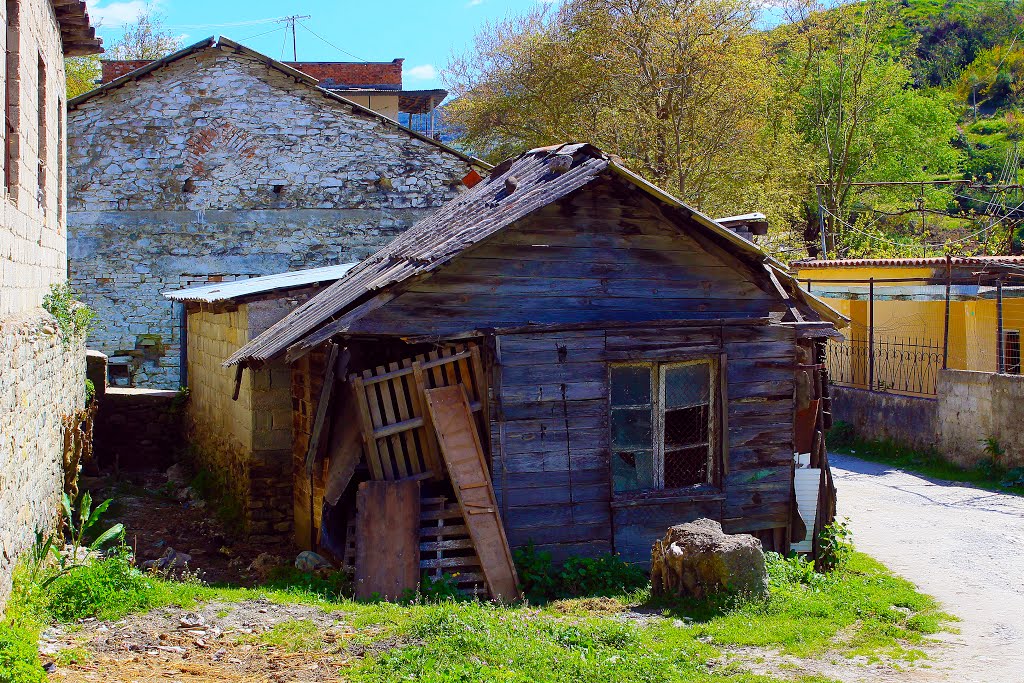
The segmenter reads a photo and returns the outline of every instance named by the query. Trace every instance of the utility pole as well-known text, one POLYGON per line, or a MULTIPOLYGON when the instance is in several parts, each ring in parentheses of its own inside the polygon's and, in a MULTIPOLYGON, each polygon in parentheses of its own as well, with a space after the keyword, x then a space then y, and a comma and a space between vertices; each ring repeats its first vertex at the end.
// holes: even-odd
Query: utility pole
POLYGON ((293 61, 297 61, 297 49, 296 26, 297 21, 312 18, 308 15, 290 15, 292 16, 283 17, 277 20, 280 23, 290 24, 290 29, 293 35, 293 61))

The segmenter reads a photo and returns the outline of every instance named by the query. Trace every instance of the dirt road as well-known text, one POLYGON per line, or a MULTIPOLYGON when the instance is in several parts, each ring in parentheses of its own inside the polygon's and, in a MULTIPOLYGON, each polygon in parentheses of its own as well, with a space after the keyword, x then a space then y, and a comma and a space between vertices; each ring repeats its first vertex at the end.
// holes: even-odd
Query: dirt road
POLYGON ((945 637, 947 644, 932 655, 935 660, 932 670, 918 670, 906 679, 913 682, 952 681, 959 683, 1024 683, 1024 498, 931 479, 848 456, 831 455, 839 497, 839 515, 849 517, 858 549, 870 554, 942 602, 946 610, 960 617, 959 632, 945 637))

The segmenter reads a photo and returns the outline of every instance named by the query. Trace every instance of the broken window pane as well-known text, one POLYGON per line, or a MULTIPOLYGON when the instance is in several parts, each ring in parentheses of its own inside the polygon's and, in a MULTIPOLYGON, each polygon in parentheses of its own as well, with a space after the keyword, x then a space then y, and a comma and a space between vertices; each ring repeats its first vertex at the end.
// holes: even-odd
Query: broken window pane
POLYGON ((708 471, 708 450, 707 445, 693 448, 666 452, 664 458, 664 482, 665 488, 678 488, 707 483, 712 480, 708 471))
POLYGON ((613 409, 611 416, 612 444, 613 449, 652 448, 652 417, 650 408, 642 409, 613 409))
POLYGON ((620 365, 611 367, 611 402, 613 406, 630 405, 646 405, 651 403, 651 366, 639 365, 620 365))
POLYGON ((653 451, 635 450, 637 451, 621 451, 613 452, 612 459, 612 466, 613 488, 614 492, 626 492, 654 488, 654 464, 653 451))

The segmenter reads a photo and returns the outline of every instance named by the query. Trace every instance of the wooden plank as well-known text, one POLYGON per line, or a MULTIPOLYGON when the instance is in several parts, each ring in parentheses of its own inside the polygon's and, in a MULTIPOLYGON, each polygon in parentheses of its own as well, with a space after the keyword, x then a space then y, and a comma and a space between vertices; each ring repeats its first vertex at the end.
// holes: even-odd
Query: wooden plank
POLYGON ((360 484, 357 495, 355 594, 357 598, 367 599, 377 595, 388 600, 397 600, 408 590, 417 590, 420 567, 419 543, 420 483, 416 481, 368 481, 360 484))
POLYGON ((374 428, 366 394, 366 389, 363 384, 363 378, 353 375, 350 379, 354 401, 357 405, 357 409, 364 448, 366 452, 368 465, 374 480, 384 480, 384 473, 381 463, 374 432, 374 428))
POLYGON ((492 595, 495 599, 508 601, 520 598, 515 569, 498 509, 478 433, 463 386, 436 388, 426 392, 426 400, 443 457, 446 464, 456 493, 463 510, 490 510, 481 514, 466 514, 466 520, 492 595))
MULTIPOLYGON (((392 464, 391 455, 386 442, 380 443, 373 432, 384 424, 380 409, 379 385, 365 386, 365 391, 372 427, 370 438, 375 441, 375 448, 384 479, 391 480, 396 479, 394 468, 392 464)), ((372 378, 373 370, 365 370, 362 375, 364 380, 372 378)))
POLYGON ((325 425, 336 376, 336 363, 338 359, 339 345, 331 343, 323 383, 307 451, 305 464, 307 475, 312 475, 315 460, 318 453, 325 425))
POLYGON ((329 463, 324 495, 325 501, 331 505, 336 505, 347 488, 357 467, 363 449, 358 402, 352 392, 339 392, 338 398, 343 400, 336 400, 332 416, 331 436, 327 453, 329 463))
MULTIPOLYGON (((380 398, 382 425, 391 425, 398 422, 395 410, 395 403, 393 393, 396 388, 391 380, 376 385, 380 398)), ((408 461, 400 434, 394 434, 383 438, 393 456, 396 469, 396 478, 402 479, 416 473, 409 470, 408 461)), ((383 374, 390 369, 382 366, 377 368, 377 374, 383 374)))

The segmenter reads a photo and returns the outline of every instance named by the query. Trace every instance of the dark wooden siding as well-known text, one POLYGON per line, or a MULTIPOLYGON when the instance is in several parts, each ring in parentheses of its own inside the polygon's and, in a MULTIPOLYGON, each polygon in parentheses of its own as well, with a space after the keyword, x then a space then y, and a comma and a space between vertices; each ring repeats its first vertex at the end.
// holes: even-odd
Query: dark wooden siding
POLYGON ((726 531, 737 532, 788 526, 791 493, 794 337, 790 328, 751 325, 663 329, 599 330, 499 336, 497 342, 500 382, 495 388, 492 436, 493 476, 510 542, 519 547, 531 541, 557 558, 615 550, 631 561, 648 562, 651 544, 670 526, 705 516, 722 521, 726 531), (628 360, 672 361, 724 354, 726 359, 728 430, 727 468, 720 490, 646 500, 613 496, 610 488, 607 363, 628 360))
POLYGON ((696 239, 613 193, 606 184, 590 187, 542 209, 468 251, 423 280, 404 284, 404 292, 383 308, 358 320, 350 330, 356 333, 449 334, 467 330, 537 323, 762 317, 787 308, 776 296, 767 293, 737 268, 704 250, 696 239))

